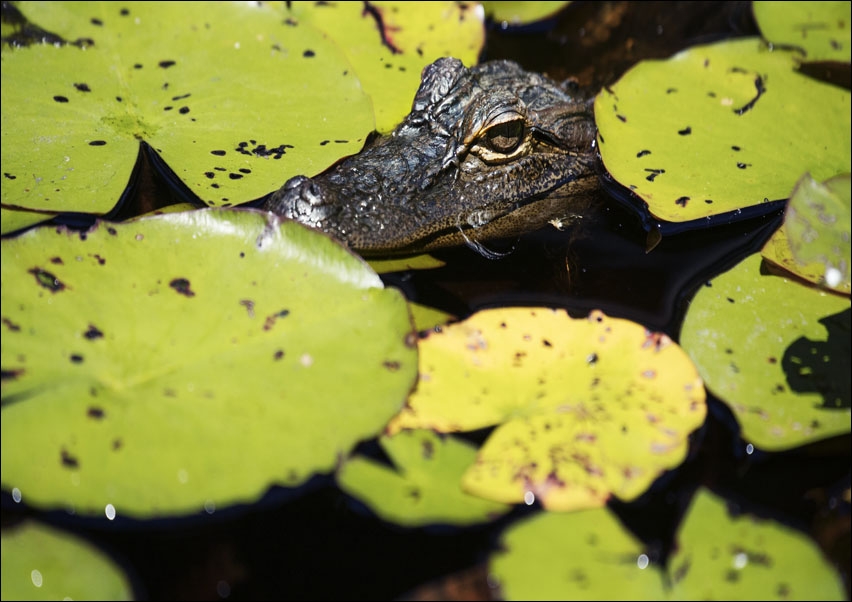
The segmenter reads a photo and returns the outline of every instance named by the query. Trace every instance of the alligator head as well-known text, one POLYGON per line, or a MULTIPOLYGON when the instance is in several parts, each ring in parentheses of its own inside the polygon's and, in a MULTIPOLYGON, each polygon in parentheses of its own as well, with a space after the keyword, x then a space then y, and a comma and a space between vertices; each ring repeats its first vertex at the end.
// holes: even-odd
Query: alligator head
POLYGON ((266 200, 265 209, 329 233, 364 255, 383 255, 413 252, 466 243, 483 252, 482 241, 513 236, 536 229, 582 205, 596 187, 594 139, 595 129, 590 100, 578 98, 547 77, 526 71, 511 61, 487 62, 469 69, 456 59, 443 57, 426 67, 409 115, 391 134, 374 139, 358 154, 345 159, 316 177, 294 176, 266 200))

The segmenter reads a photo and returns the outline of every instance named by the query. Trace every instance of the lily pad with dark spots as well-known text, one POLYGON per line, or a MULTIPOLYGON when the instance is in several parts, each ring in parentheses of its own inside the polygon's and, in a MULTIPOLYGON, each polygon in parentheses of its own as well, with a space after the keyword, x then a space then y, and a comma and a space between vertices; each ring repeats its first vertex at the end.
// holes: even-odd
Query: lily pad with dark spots
POLYGON ((850 310, 849 298, 806 286, 795 280, 763 271, 760 254, 754 254, 701 288, 690 303, 681 332, 681 344, 696 364, 707 387, 733 410, 742 429, 742 437, 759 448, 771 451, 783 450, 850 431, 850 425, 850 310))
POLYGON ((769 50, 759 38, 746 38, 691 48, 665 60, 643 60, 624 75, 613 87, 602 90, 595 101, 595 115, 599 130, 598 142, 605 167, 615 180, 632 191, 656 220, 702 226, 708 217, 724 214, 733 219, 755 213, 747 208, 787 198, 801 174, 807 172, 820 181, 850 170, 850 91, 796 73, 796 52, 781 49, 769 50))
POLYGON ((338 45, 307 23, 294 28, 282 22, 278 11, 268 6, 245 3, 193 3, 21 2, 18 8, 34 23, 66 40, 86 39, 87 45, 33 45, 2 50, 2 172, 8 174, 2 185, 3 208, 56 212, 71 211, 99 215, 110 212, 127 186, 142 140, 151 146, 191 192, 213 207, 235 205, 264 196, 296 174, 315 174, 343 156, 357 152, 374 126, 370 102, 338 45))
POLYGON ((706 413, 703 384, 687 355, 668 338, 629 321, 608 317, 597 311, 582 319, 571 319, 565 312, 542 308, 509 308, 481 311, 466 320, 430 333, 420 343, 420 379, 404 410, 387 426, 391 434, 407 428, 432 428, 442 432, 470 431, 497 425, 461 481, 465 491, 504 503, 539 501, 549 509, 570 510, 603 506, 611 496, 630 501, 644 492, 661 473, 680 464, 686 456, 689 434, 702 424, 706 413))
POLYGON ((271 485, 299 486, 316 472, 329 472, 358 441, 378 433, 403 404, 416 378, 416 347, 405 299, 397 290, 384 288, 378 276, 362 261, 320 233, 258 211, 211 209, 150 217, 123 224, 101 223, 86 233, 42 227, 2 241, 2 375, 2 487, 18 491, 29 504, 43 508, 73 508, 78 514, 103 515, 106 509, 119 515, 146 517, 189 513, 257 500, 271 485))
POLYGON ((463 525, 487 522, 509 512, 511 506, 473 496, 463 491, 460 484, 461 476, 476 456, 476 448, 468 443, 446 436, 440 436, 429 430, 409 430, 391 437, 382 436, 378 442, 394 464, 392 468, 358 455, 344 462, 337 472, 337 480, 343 490, 370 506, 383 519, 402 525, 417 526, 437 523, 463 525))
POLYGON ((766 1, 753 1, 752 5, 755 18, 764 38, 773 44, 793 46, 803 51, 802 59, 808 61, 842 61, 849 62, 852 58, 852 4, 846 1, 796 1, 788 2, 766 1))
POLYGON ((674 552, 665 568, 652 561, 653 552, 627 531, 612 512, 602 509, 566 514, 546 512, 512 525, 503 535, 499 549, 490 559, 491 575, 505 600, 585 600, 590 599, 641 600, 843 600, 847 598, 840 575, 824 558, 816 544, 801 533, 773 521, 763 521, 751 516, 731 516, 723 501, 703 488, 696 493, 680 527, 674 552))

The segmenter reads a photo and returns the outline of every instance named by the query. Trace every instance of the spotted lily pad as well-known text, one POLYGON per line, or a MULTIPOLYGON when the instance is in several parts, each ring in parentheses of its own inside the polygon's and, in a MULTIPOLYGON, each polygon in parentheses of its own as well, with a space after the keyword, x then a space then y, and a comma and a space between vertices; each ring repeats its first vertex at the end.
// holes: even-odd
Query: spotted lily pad
POLYGON ((754 254, 701 288, 691 302, 682 327, 681 345, 691 356, 710 390, 731 407, 742 428, 742 436, 759 448, 772 451, 787 449, 812 441, 850 431, 850 302, 848 298, 810 288, 790 279, 761 271, 761 254, 754 254))
POLYGON ((850 91, 796 73, 795 52, 777 49, 770 52, 758 38, 747 38, 691 48, 663 61, 641 61, 613 86, 602 91, 595 100, 595 115, 599 130, 600 152, 607 170, 617 181, 631 189, 646 205, 652 217, 668 222, 690 222, 700 226, 703 218, 723 214, 736 216, 736 212, 773 200, 786 199, 801 174, 808 171, 819 181, 850 170, 850 91))
POLYGON ((89 46, 39 44, 2 50, 2 202, 5 207, 54 212, 71 211, 100 215, 112 210, 128 183, 142 140, 148 143, 192 192, 212 206, 234 205, 256 199, 278 188, 289 176, 320 171, 344 155, 358 152, 374 124, 370 102, 338 46, 309 24, 288 25, 271 6, 231 2, 209 3, 21 2, 19 8, 33 22, 67 40, 89 39, 89 46))
POLYGON ((338 469, 337 478, 342 489, 367 504, 383 519, 407 526, 417 526, 435 523, 465 525, 489 521, 509 511, 511 506, 479 498, 466 493, 460 487, 461 474, 474 460, 477 450, 469 444, 450 437, 442 437, 429 430, 413 430, 400 433, 392 437, 384 436, 378 440, 397 470, 360 456, 349 459, 338 469))
POLYGON ((77 513, 146 516, 182 514, 256 499, 272 485, 298 486, 316 472, 328 472, 359 440, 375 435, 402 405, 416 377, 416 348, 405 300, 397 290, 384 288, 378 276, 363 262, 320 233, 256 210, 206 210, 156 216, 122 224, 101 223, 85 234, 43 227, 2 242, 2 485, 36 507, 73 507, 77 513))
POLYGON ((0 596, 4 600, 129 600, 133 598, 130 583, 121 569, 100 550, 89 543, 71 534, 35 522, 26 522, 12 527, 4 527, 0 536, 0 596))
POLYGON ((649 563, 641 542, 621 525, 616 517, 605 508, 568 513, 544 512, 514 524, 503 533, 498 550, 489 559, 490 578, 498 587, 503 600, 662 600, 666 598, 663 577, 660 571, 649 563))
POLYGON ((323 3, 289 3, 285 13, 287 18, 299 23, 308 22, 337 41, 350 62, 364 89, 371 97, 375 113, 376 129, 381 132, 389 132, 410 112, 412 100, 420 84, 420 74, 424 67, 440 57, 454 56, 468 66, 476 64, 484 42, 484 25, 481 11, 476 11, 476 4, 449 2, 377 2, 369 2, 369 7, 357 2, 323 3))
POLYGON ((677 547, 668 565, 673 585, 669 598, 679 600, 848 600, 840 575, 824 557, 817 545, 804 535, 790 528, 772 521, 764 521, 748 515, 733 517, 728 513, 724 501, 705 490, 700 490, 695 496, 679 530, 677 547))
POLYGON ((765 39, 775 44, 794 46, 803 50, 805 59, 811 61, 822 61, 829 60, 849 62, 852 57, 852 30, 849 25, 852 21, 852 4, 845 1, 799 1, 789 2, 767 1, 754 1, 752 5, 755 19, 765 39))
POLYGON ((504 533, 498 551, 490 559, 491 577, 498 585, 504 600, 607 600, 845 600, 846 596, 840 576, 822 556, 815 542, 785 526, 768 521, 759 521, 750 516, 730 517, 722 500, 705 490, 699 489, 680 527, 676 549, 665 569, 650 563, 641 543, 621 526, 617 518, 604 508, 569 514, 543 513, 514 525, 504 533))
POLYGON ((602 506, 612 494, 626 501, 639 496, 664 470, 676 467, 686 456, 688 435, 703 423, 706 410, 702 383, 688 357, 663 334, 650 332, 638 324, 592 312, 587 319, 571 319, 564 311, 541 308, 510 308, 480 311, 468 319, 429 334, 420 343, 420 380, 405 409, 387 426, 390 434, 406 428, 431 428, 444 432, 468 431, 499 424, 463 478, 464 490, 508 504, 537 499, 548 508, 567 510, 602 506))

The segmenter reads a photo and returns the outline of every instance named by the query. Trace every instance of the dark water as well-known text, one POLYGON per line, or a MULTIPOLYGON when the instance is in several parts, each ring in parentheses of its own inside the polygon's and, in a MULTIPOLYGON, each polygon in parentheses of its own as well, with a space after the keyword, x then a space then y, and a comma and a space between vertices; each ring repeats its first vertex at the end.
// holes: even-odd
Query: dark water
MULTIPOLYGON (((389 599, 404 596, 485 599, 495 594, 486 584, 484 566, 504 526, 538 509, 524 506, 495 523, 468 529, 405 529, 381 522, 335 487, 331 478, 318 477, 297 491, 273 490, 258 504, 191 519, 147 523, 88 521, 55 514, 38 516, 85 535, 108 550, 132 572, 140 598, 159 599, 389 599)), ((463 317, 479 309, 502 305, 541 305, 566 308, 579 317, 594 307, 668 333, 676 340, 686 305, 695 288, 759 248, 778 225, 781 214, 777 207, 750 219, 665 237, 649 252, 647 230, 619 191, 601 192, 596 210, 563 232, 549 227, 513 242, 511 253, 501 260, 489 260, 464 247, 435 254, 447 263, 437 270, 385 275, 385 282, 404 291, 409 298, 463 317)), ((733 509, 774 518, 811 536, 842 570, 849 588, 850 539, 849 502, 840 495, 850 487, 850 436, 841 436, 780 454, 747 453, 729 409, 711 396, 707 423, 694 435, 689 459, 633 504, 610 503, 610 508, 647 544, 650 557, 662 560, 670 550, 677 525, 694 489, 704 485, 729 500, 733 509)), ((747 3, 691 2, 664 3, 578 2, 545 25, 513 31, 490 26, 483 59, 508 58, 558 79, 574 76, 582 86, 599 87, 613 81, 640 58, 662 58, 690 45, 756 33, 747 3)), ((152 191, 161 196, 180 194, 140 157, 139 186, 124 212, 140 212, 152 191)), ((4 526, 30 513, 3 496, 4 526)), ((378 455, 374 441, 362 445, 363 452, 378 455)), ((472 435, 481 440, 487 432, 472 435)))

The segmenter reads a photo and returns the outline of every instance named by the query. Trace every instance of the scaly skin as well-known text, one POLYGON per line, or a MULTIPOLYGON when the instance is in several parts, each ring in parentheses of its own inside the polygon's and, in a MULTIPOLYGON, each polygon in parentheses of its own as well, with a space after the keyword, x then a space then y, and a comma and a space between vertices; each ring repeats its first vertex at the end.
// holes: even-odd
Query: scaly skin
POLYGON ((590 99, 579 99, 545 76, 525 71, 510 61, 487 62, 469 69, 456 59, 443 57, 426 67, 410 113, 392 133, 377 138, 357 155, 351 156, 316 177, 296 176, 268 198, 264 208, 331 234, 363 255, 373 256, 412 253, 466 243, 484 253, 483 241, 514 236, 539 228, 551 220, 582 211, 597 186, 594 143, 595 129, 590 99))

